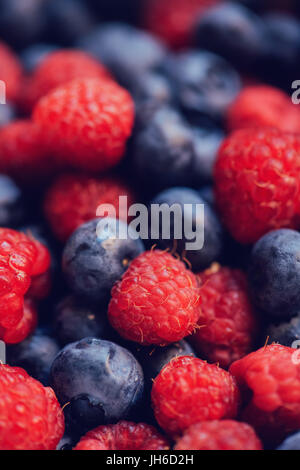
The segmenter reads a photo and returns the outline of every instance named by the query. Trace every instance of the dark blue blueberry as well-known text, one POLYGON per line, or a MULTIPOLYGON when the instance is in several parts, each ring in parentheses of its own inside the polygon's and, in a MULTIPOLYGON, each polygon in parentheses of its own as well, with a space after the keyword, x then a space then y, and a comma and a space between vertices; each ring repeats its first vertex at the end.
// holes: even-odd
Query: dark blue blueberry
POLYGON ((68 450, 72 450, 76 444, 70 436, 66 435, 64 435, 57 446, 56 450, 64 451, 68 450))
POLYGON ((300 432, 298 432, 294 434, 285 439, 283 443, 277 448, 277 450, 282 451, 287 451, 300 450, 300 432))
POLYGON ((20 188, 16 185, 14 181, 8 177, 4 175, 0 175, 0 227, 6 227, 15 228, 21 223, 25 220, 27 213, 26 203, 24 201, 24 196, 20 188))
POLYGON ((213 170, 219 148, 225 136, 222 130, 218 128, 203 128, 198 127, 193 129, 195 150, 196 157, 194 162, 193 171, 195 187, 199 187, 201 184, 210 183, 213 179, 213 170))
POLYGON ((39 43, 28 47, 21 53, 21 58, 24 68, 28 72, 33 72, 47 56, 48 55, 58 49, 56 45, 50 44, 39 43))
POLYGON ((292 347, 293 343, 300 340, 300 316, 292 318, 289 322, 282 323, 275 325, 270 325, 267 329, 265 337, 269 337, 269 343, 271 344, 274 342, 278 343, 284 346, 292 347))
POLYGON ((249 275, 249 279, 253 300, 258 308, 265 312, 272 318, 288 318, 297 315, 300 311, 300 234, 294 230, 284 229, 271 232, 263 237, 255 244, 250 258, 249 275))
POLYGON ((135 28, 127 24, 117 23, 110 23, 99 27, 77 43, 79 46, 96 57, 109 68, 119 82, 126 87, 130 86, 134 78, 140 74, 147 71, 153 70, 160 66, 165 58, 166 54, 165 48, 160 41, 144 31, 135 28))
POLYGON ((108 21, 116 20, 124 22, 136 23, 137 24, 140 19, 141 11, 144 5, 144 0, 86 0, 93 10, 99 17, 101 19, 110 20, 108 21))
MULTIPOLYGON (((194 271, 199 271, 209 267, 212 262, 216 261, 220 258, 223 247, 223 233, 221 225, 214 211, 200 196, 197 192, 191 189, 182 187, 178 187, 163 191, 152 200, 151 205, 156 204, 160 205, 165 204, 170 207, 177 204, 181 210, 178 214, 170 218, 170 240, 164 239, 165 237, 162 232, 161 225, 161 221, 159 227, 153 227, 154 221, 151 217, 152 223, 151 229, 159 230, 160 238, 151 243, 155 242, 163 249, 167 248, 174 249, 180 255, 184 255, 186 259, 190 262, 194 271), (192 227, 194 232, 196 230, 199 235, 204 229, 204 244, 202 249, 192 250, 186 250, 186 244, 190 242, 194 243, 195 239, 189 240, 186 237, 186 232, 182 233, 182 239, 174 240, 174 234, 175 220, 179 226, 182 221, 182 226, 187 228, 192 227), (204 205, 204 219, 196 215, 196 205, 204 205)), ((164 223, 166 221, 164 216, 164 223)))
POLYGON ((92 337, 104 339, 110 339, 112 335, 111 327, 109 326, 105 311, 100 311, 87 306, 76 298, 71 296, 70 296, 63 299, 57 306, 55 310, 55 322, 54 326, 56 337, 61 345, 65 346, 67 344, 75 342, 87 337, 92 337))
POLYGON ((140 239, 134 240, 130 237, 122 239, 116 235, 115 231, 127 230, 127 225, 123 222, 112 219, 106 219, 106 226, 101 230, 97 230, 99 219, 96 219, 83 225, 76 230, 67 242, 63 254, 63 271, 70 288, 76 295, 84 297, 88 302, 95 303, 101 306, 109 300, 111 289, 116 281, 120 279, 122 275, 126 270, 130 262, 135 258, 144 250, 143 244, 140 239))
POLYGON ((41 330, 37 330, 34 334, 21 343, 8 347, 7 354, 7 363, 12 366, 20 367, 25 369, 29 375, 38 380, 46 386, 49 386, 49 379, 50 369, 54 359, 58 353, 60 348, 55 339, 45 334, 41 330))
POLYGON ((202 199, 212 207, 214 208, 215 206, 215 199, 214 190, 212 186, 208 185, 206 185, 199 190, 199 194, 202 199))
POLYGON ((7 104, 0 104, 0 128, 4 126, 14 120, 16 116, 16 113, 14 107, 9 103, 5 103, 7 104))
POLYGON ((206 123, 208 118, 218 121, 223 119, 224 114, 239 92, 241 87, 240 79, 237 73, 227 61, 221 57, 206 51, 200 51, 193 50, 169 57, 164 67, 167 74, 170 78, 174 88, 174 94, 178 102, 188 119, 197 124, 206 123))
POLYGON ((93 17, 83 1, 77 0, 51 0, 50 2, 46 2, 47 34, 46 33, 47 39, 51 42, 53 41, 62 45, 67 46, 73 45, 75 41, 76 41, 84 35, 90 32, 95 25, 93 17))
POLYGON ((125 418, 130 417, 141 400, 144 387, 144 380, 141 366, 130 352, 122 347, 110 342, 92 338, 86 338, 80 341, 66 346, 57 356, 53 363, 51 371, 52 383, 53 388, 61 404, 70 403, 65 409, 67 419, 86 428, 92 428, 105 423, 113 423, 125 418))
POLYGON ((201 48, 207 49, 225 58, 238 68, 246 71, 253 72, 253 67, 255 67, 266 41, 266 33, 264 24, 261 18, 251 11, 243 6, 235 3, 227 2, 211 9, 199 17, 196 28, 196 39, 197 45, 201 48))

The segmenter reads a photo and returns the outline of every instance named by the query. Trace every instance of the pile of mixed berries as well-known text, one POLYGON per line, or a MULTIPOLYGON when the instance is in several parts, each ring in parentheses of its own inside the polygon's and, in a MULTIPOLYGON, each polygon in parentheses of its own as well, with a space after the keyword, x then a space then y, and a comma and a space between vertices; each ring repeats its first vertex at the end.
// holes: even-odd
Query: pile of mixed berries
POLYGON ((300 107, 292 103, 292 82, 300 78, 300 16, 299 1, 147 0, 0 0, 0 80, 6 84, 6 104, 0 104, 0 341, 6 345, 6 361, 0 364, 0 450, 300 450, 300 299, 300 107), (164 238, 162 225, 152 240, 136 236, 124 238, 115 236, 115 228, 126 231, 132 217, 119 204, 119 197, 126 196, 128 205, 204 205, 204 218, 189 214, 192 226, 202 225, 205 239, 201 250, 185 250, 187 238, 177 239, 172 225, 169 239, 164 238), (100 224, 99 205, 112 205, 117 212, 100 224))

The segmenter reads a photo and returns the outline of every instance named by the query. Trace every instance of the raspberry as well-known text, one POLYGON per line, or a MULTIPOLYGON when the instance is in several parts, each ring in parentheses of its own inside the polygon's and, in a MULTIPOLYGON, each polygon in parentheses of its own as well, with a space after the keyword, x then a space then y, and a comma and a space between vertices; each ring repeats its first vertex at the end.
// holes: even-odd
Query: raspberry
POLYGON ((6 87, 6 99, 10 101, 15 101, 18 97, 22 81, 22 68, 17 57, 9 47, 5 43, 0 42, 0 79, 5 83, 6 87))
POLYGON ((179 435, 190 426, 202 421, 208 421, 226 418, 233 418, 237 415, 239 400, 239 392, 234 378, 226 371, 214 365, 209 364, 197 358, 187 356, 175 358, 165 366, 155 380, 153 386, 151 395, 155 416, 160 426, 168 433, 173 436, 179 435))
POLYGON ((62 50, 56 51, 46 56, 46 57, 34 72, 32 76, 27 79, 23 92, 22 103, 22 108, 30 112, 39 99, 47 94, 52 90, 62 85, 75 79, 86 78, 91 78, 110 79, 111 77, 108 71, 104 66, 84 52, 75 50, 62 50))
POLYGON ((231 365, 230 371, 236 378, 241 390, 244 402, 242 417, 244 421, 249 422, 266 441, 275 441, 279 442, 292 432, 300 429, 300 370, 299 363, 293 360, 295 349, 275 344, 260 349, 250 354, 231 365))
POLYGON ((0 337, 5 343, 10 344, 16 344, 21 342, 25 340, 35 329, 37 325, 37 312, 35 307, 32 301, 27 298, 24 303, 23 314, 22 318, 18 324, 14 328, 5 329, 0 327, 0 337))
POLYGON ((44 273, 49 269, 50 261, 50 256, 47 248, 37 241, 28 237, 24 234, 10 229, 0 228, 0 267, 1 271, 0 282, 0 327, 7 329, 11 329, 16 328, 20 321, 22 320, 24 296, 30 287, 31 278, 44 273))
POLYGON ((112 204, 116 209, 116 216, 121 219, 127 222, 127 209, 123 213, 119 213, 119 196, 127 196, 127 203, 128 207, 134 203, 134 199, 130 191, 127 187, 117 180, 109 177, 101 178, 75 174, 67 174, 57 179, 47 192, 44 207, 45 215, 56 237, 65 242, 76 228, 86 222, 96 218, 97 207, 102 204, 112 204))
POLYGON ((257 127, 274 127, 284 132, 299 133, 300 129, 300 113, 298 107, 293 104, 289 96, 279 89, 268 86, 249 86, 243 89, 229 109, 227 116, 227 125, 230 131, 242 128, 257 127))
POLYGON ((187 46, 191 42, 192 38, 191 32, 195 21, 195 17, 206 11, 209 8, 219 3, 220 0, 174 0, 171 2, 168 0, 147 0, 148 4, 146 4, 145 16, 144 20, 146 28, 156 35, 163 39, 172 46, 177 47, 187 46))
POLYGON ((134 119, 134 106, 133 101, 129 93, 115 82, 103 79, 78 79, 61 86, 52 91, 40 100, 33 111, 34 121, 40 126, 44 141, 52 152, 70 165, 85 170, 91 170, 96 171, 105 170, 116 165, 124 154, 127 140, 131 133, 134 119))
POLYGON ((1 365, 0 370, 0 450, 54 450, 64 433, 64 417, 58 402, 52 389, 48 387, 44 387, 41 383, 29 376, 23 369, 5 365, 1 365))
POLYGON ((241 243, 253 243, 269 231, 280 228, 299 228, 300 191, 299 182, 300 160, 300 137, 293 134, 284 133, 275 129, 247 129, 237 131, 230 135, 221 146, 215 168, 215 185, 216 201, 225 224, 234 238, 241 243))
POLYGON ((157 250, 143 253, 133 261, 121 280, 112 288, 112 298, 109 305, 109 319, 112 325, 124 338, 145 345, 157 344, 161 346, 178 341, 193 332, 200 314, 199 306, 200 300, 198 284, 196 278, 192 272, 188 271, 182 262, 174 258, 168 253, 157 250))
POLYGON ((170 450, 170 445, 166 438, 159 434, 153 426, 142 423, 137 424, 132 422, 120 421, 119 423, 105 426, 101 426, 87 433, 80 441, 77 445, 74 450, 170 450))
POLYGON ((198 323, 200 327, 192 338, 192 342, 195 348, 211 362, 217 362, 224 368, 228 368, 232 362, 241 358, 253 350, 253 345, 257 328, 254 312, 249 300, 248 287, 246 277, 242 271, 223 267, 215 263, 207 270, 202 273, 198 276, 202 285, 201 290, 202 305, 200 319, 198 323))
POLYGON ((254 430, 247 424, 231 420, 224 420, 222 421, 209 421, 196 424, 187 429, 182 437, 177 442, 174 450, 238 450, 242 451, 247 450, 263 450, 262 445, 254 430))
POLYGON ((41 143, 39 128, 31 120, 17 120, 7 125, 0 130, 0 172, 10 176, 22 184, 36 184, 37 180, 45 180, 54 170, 54 163, 47 154, 45 149, 41 143))

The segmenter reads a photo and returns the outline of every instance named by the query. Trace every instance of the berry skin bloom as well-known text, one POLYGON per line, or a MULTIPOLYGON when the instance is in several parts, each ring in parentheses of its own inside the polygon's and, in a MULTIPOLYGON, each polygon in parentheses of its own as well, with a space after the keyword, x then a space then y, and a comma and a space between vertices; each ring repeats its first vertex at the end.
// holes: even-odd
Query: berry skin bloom
POLYGON ((243 128, 260 127, 274 127, 284 132, 299 133, 300 125, 300 115, 299 108, 293 104, 289 96, 279 89, 269 86, 249 86, 243 89, 229 109, 227 116, 227 128, 231 131, 243 128))
POLYGON ((107 177, 99 178, 85 175, 71 174, 60 176, 49 189, 46 195, 44 207, 45 216, 53 232, 59 240, 66 241, 76 228, 85 223, 95 218, 98 206, 102 204, 112 204, 116 209, 116 216, 127 223, 127 210, 123 213, 119 213, 119 196, 126 196, 128 207, 134 203, 134 198, 129 189, 122 183, 116 179, 107 177))
POLYGON ((200 327, 192 337, 192 344, 200 354, 202 354, 212 363, 219 363, 221 367, 228 368, 232 362, 241 358, 253 350, 253 345, 257 330, 257 324, 252 306, 249 299, 248 288, 246 277, 242 271, 223 267, 215 263, 207 270, 199 274, 199 278, 201 283, 201 296, 202 302, 200 319, 198 323, 200 327))
POLYGON ((215 168, 215 189, 216 201, 221 215, 225 224, 234 238, 242 244, 254 243, 265 234, 272 230, 280 228, 300 228, 300 195, 299 176, 300 166, 300 139, 297 135, 285 133, 275 129, 243 129, 235 132, 226 139, 220 149, 215 168))
POLYGON ((23 314, 22 318, 18 324, 14 327, 6 329, 0 327, 0 337, 5 343, 10 344, 15 344, 19 343, 23 341, 32 333, 33 333, 37 325, 37 320, 38 320, 36 307, 33 302, 29 299, 25 299, 24 304, 23 310, 23 314))
POLYGON ((33 113, 34 121, 40 126, 43 140, 53 154, 72 167, 76 167, 83 170, 102 171, 114 166, 119 162, 124 154, 127 140, 131 135, 134 119, 134 103, 129 93, 113 81, 104 79, 78 79, 61 86, 50 92, 37 103, 33 113))
POLYGON ((0 266, 1 270, 0 285, 0 327, 10 330, 17 327, 24 314, 23 304, 25 295, 30 287, 31 279, 47 271, 50 265, 50 256, 46 247, 39 242, 25 235, 14 230, 4 228, 0 228, 0 266))
POLYGON ((21 86, 23 73, 21 65, 18 60, 17 56, 13 52, 7 45, 0 41, 0 79, 5 83, 6 87, 6 99, 13 102, 17 100, 21 86))
POLYGON ((239 392, 234 377, 226 371, 214 365, 209 364, 197 358, 185 356, 174 359, 165 366, 155 380, 153 386, 151 396, 155 416, 160 426, 169 434, 176 437, 192 425, 202 421, 208 421, 228 418, 229 419, 234 418, 237 414, 239 403, 239 392))
POLYGON ((31 77, 28 77, 23 91, 22 102, 22 108, 30 112, 38 101, 41 98, 57 87, 75 79, 86 78, 90 78, 111 79, 109 72, 102 64, 87 54, 79 50, 60 50, 49 54, 36 69, 31 77))
POLYGON ((4 365, 0 365, 0 450, 54 450, 64 433, 64 417, 58 402, 52 389, 48 387, 44 387, 41 383, 30 377, 23 369, 4 365))
POLYGON ((281 442, 287 435, 300 429, 300 365, 293 359, 296 349, 274 344, 252 353, 231 365, 230 371, 235 377, 241 389, 244 406, 241 416, 243 421, 247 422, 253 426, 261 437, 268 442, 281 442))
POLYGON ((109 305, 109 319, 112 326, 126 339, 137 342, 143 345, 158 345, 163 346, 178 341, 192 333, 197 323, 200 313, 199 305, 200 299, 198 284, 197 280, 193 273, 186 269, 185 265, 168 253, 157 250, 143 253, 132 262, 120 281, 112 288, 112 298, 109 305))
POLYGON ((116 424, 99 426, 99 427, 89 432, 84 436, 81 439, 74 450, 170 450, 170 445, 167 439, 157 432, 153 426, 142 423, 137 424, 132 422, 122 421, 116 424))
POLYGON ((247 424, 231 420, 225 420, 221 421, 209 421, 196 424, 187 429, 182 437, 176 442, 175 450, 235 450, 239 451, 254 450, 262 450, 262 444, 256 434, 252 427, 247 424))

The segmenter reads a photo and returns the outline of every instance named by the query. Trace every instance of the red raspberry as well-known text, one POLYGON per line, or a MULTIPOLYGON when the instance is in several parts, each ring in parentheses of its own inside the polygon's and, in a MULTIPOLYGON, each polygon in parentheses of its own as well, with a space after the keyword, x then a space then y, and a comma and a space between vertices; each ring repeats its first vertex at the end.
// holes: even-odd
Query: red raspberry
POLYGON ((26 82, 21 99, 23 104, 22 108, 30 112, 39 99, 44 96, 57 87, 75 79, 86 78, 112 79, 107 69, 96 60, 80 50, 62 50, 56 51, 48 55, 38 67, 33 74, 26 82))
POLYGON ((22 68, 20 63, 17 57, 9 47, 5 43, 0 42, 0 79, 5 83, 6 87, 6 99, 9 101, 15 101, 18 97, 21 86, 22 80, 22 68))
POLYGON ((41 136, 38 128, 31 120, 17 120, 1 128, 0 133, 0 172, 8 175, 22 184, 32 184, 47 178, 54 172, 54 163, 47 154, 41 143, 41 136))
POLYGON ((52 389, 48 387, 44 387, 41 383, 29 376, 23 369, 5 365, 1 365, 0 370, 0 450, 54 450, 64 433, 64 417, 58 402, 52 389))
POLYGON ((42 274, 48 270, 50 265, 50 256, 47 248, 37 241, 25 235, 14 230, 4 228, 0 228, 0 268, 1 272, 0 279, 0 327, 7 329, 11 329, 16 327, 22 319, 23 315, 23 307, 24 297, 30 286, 31 278, 42 274))
POLYGON ((242 359, 232 364, 230 371, 236 378, 241 390, 244 401, 244 406, 242 414, 243 420, 250 423, 265 440, 269 441, 278 441, 283 440, 285 436, 295 431, 300 429, 300 368, 299 361, 294 361, 293 356, 295 353, 295 349, 275 344, 260 349, 248 355, 242 359))
POLYGON ((254 430, 247 424, 230 420, 224 420, 222 421, 209 421, 196 424, 187 429, 182 437, 177 442, 174 450, 237 450, 241 451, 252 450, 263 450, 262 445, 254 430))
POLYGON ((177 47, 187 46, 191 42, 192 36, 193 25, 196 17, 209 8, 219 3, 221 1, 219 0, 147 0, 144 20, 146 28, 150 30, 154 34, 160 37, 172 46, 177 47))
POLYGON ((265 234, 272 230, 282 228, 300 228, 300 195, 299 176, 300 168, 300 137, 293 134, 284 133, 275 129, 246 129, 237 131, 226 139, 220 149, 215 168, 215 183, 216 201, 225 224, 235 239, 242 243, 254 243, 265 234))
POLYGON ((197 358, 188 356, 183 356, 172 360, 165 366, 155 380, 153 385, 151 394, 154 411, 157 420, 160 426, 168 433, 173 436, 179 435, 192 425, 202 421, 208 421, 229 418, 234 418, 237 414, 239 402, 239 392, 235 380, 231 374, 215 365, 209 364, 197 358))
POLYGON ((109 305, 109 319, 112 325, 124 338, 145 345, 150 345, 154 344, 162 346, 180 340, 193 332, 199 318, 200 311, 199 306, 200 300, 198 283, 193 273, 186 269, 185 265, 168 253, 157 250, 143 253, 132 262, 120 281, 112 288, 112 298, 109 305))
POLYGON ((96 79, 82 79, 72 81, 54 90, 40 100, 36 106, 33 114, 35 122, 40 126, 44 141, 52 152, 70 165, 85 170, 99 171, 107 169, 116 165, 124 154, 127 140, 132 132, 134 117, 134 103, 128 92, 113 81, 96 79))
POLYGON ((226 268, 214 263, 211 268, 205 271, 198 276, 202 285, 201 290, 201 296, 202 302, 200 319, 198 323, 199 328, 192 338, 192 342, 198 352, 206 357, 212 363, 217 362, 224 368, 228 368, 232 362, 241 358, 253 350, 253 345, 257 330, 257 325, 253 309, 250 302, 246 277, 242 271, 233 269, 226 268))
POLYGON ((242 128, 257 127, 273 127, 285 132, 300 133, 300 112, 297 106, 292 103, 291 98, 279 89, 268 86, 248 86, 241 91, 236 100, 229 109, 227 116, 227 125, 230 131, 242 128))
POLYGON ((129 189, 123 184, 116 179, 107 177, 100 178, 84 175, 72 174, 68 174, 57 179, 47 192, 44 207, 45 215, 56 237, 65 242, 76 228, 86 222, 95 218, 97 209, 100 204, 112 204, 116 209, 116 216, 127 222, 127 210, 123 213, 119 213, 119 196, 127 196, 127 201, 128 207, 134 203, 134 199, 129 189))
POLYGON ((49 295, 51 291, 52 283, 51 268, 44 273, 40 275, 33 277, 32 280, 30 287, 27 293, 27 296, 32 299, 36 300, 40 300, 44 299, 49 295))
POLYGON ((153 426, 142 423, 138 424, 124 421, 121 421, 117 424, 104 426, 100 426, 84 435, 74 450, 170 450, 170 445, 166 438, 159 434, 153 426))
POLYGON ((29 335, 33 333, 37 325, 37 312, 34 304, 30 299, 26 299, 24 303, 23 314, 22 318, 18 324, 14 327, 10 329, 5 329, 0 327, 0 337, 5 343, 10 344, 16 344, 21 342, 26 339, 29 335))

